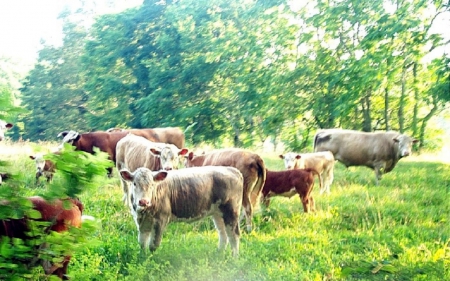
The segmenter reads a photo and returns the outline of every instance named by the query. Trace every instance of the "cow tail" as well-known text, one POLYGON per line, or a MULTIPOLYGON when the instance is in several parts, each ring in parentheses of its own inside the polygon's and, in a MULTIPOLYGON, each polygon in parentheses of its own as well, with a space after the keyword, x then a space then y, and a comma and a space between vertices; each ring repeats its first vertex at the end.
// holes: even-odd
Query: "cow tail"
POLYGON ((266 170, 265 166, 264 161, 261 157, 258 156, 256 160, 256 166, 258 174, 258 179, 256 182, 251 194, 251 200, 252 200, 251 204, 255 207, 259 205, 262 193, 262 191, 264 184, 266 180, 266 170))

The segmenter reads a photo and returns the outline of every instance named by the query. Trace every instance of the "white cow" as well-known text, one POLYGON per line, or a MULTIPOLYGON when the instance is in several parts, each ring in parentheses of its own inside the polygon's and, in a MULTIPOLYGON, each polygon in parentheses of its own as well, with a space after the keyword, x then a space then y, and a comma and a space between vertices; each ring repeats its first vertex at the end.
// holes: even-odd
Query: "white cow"
POLYGON ((321 180, 320 184, 321 188, 320 193, 330 193, 330 187, 333 181, 334 177, 334 169, 335 159, 332 153, 328 151, 323 152, 307 153, 299 153, 291 152, 278 156, 284 160, 285 167, 287 170, 298 169, 312 169, 318 172, 320 175, 319 179, 321 180))
POLYGON ((314 140, 314 151, 331 151, 336 159, 342 163, 347 167, 354 166, 365 166, 374 170, 376 177, 376 184, 381 180, 382 174, 387 173, 393 170, 397 163, 401 158, 410 156, 413 144, 419 141, 404 134, 395 131, 383 132, 364 132, 351 130, 337 129, 325 129, 316 133, 314 140))

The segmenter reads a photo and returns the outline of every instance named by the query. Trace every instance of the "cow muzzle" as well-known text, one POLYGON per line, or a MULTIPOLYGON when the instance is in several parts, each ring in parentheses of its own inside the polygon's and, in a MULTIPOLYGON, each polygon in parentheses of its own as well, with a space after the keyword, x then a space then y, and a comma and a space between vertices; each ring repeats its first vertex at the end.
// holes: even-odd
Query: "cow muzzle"
POLYGON ((140 199, 138 203, 140 207, 146 207, 150 206, 150 201, 146 199, 140 199))

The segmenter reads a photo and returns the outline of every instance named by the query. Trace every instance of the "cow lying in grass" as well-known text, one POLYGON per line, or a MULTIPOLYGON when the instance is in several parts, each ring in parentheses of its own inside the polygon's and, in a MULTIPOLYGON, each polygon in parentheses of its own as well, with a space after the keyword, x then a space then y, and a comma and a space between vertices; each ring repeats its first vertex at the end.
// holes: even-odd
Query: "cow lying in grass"
MULTIPOLYGON (((11 238, 18 238, 24 240, 25 244, 31 240, 37 238, 32 235, 37 233, 32 231, 31 232, 30 221, 43 221, 51 223, 41 234, 48 235, 50 231, 61 232, 67 231, 71 227, 81 227, 83 205, 79 200, 75 199, 56 200, 52 202, 45 201, 43 198, 35 196, 28 198, 31 202, 33 209, 40 213, 40 218, 36 219, 25 217, 17 219, 4 219, 0 220, 0 236, 2 240, 6 237, 11 238)), ((69 279, 66 275, 68 266, 71 256, 69 255, 63 256, 61 261, 55 262, 58 258, 53 257, 52 260, 46 260, 39 256, 39 251, 49 246, 45 243, 37 246, 31 243, 28 243, 30 247, 34 247, 33 256, 23 261, 23 258, 18 258, 17 263, 24 263, 30 266, 35 266, 36 263, 40 261, 47 275, 54 275, 64 280, 69 279)), ((0 204, 1 209, 7 209, 10 203, 3 200, 0 204)))
POLYGON ((168 171, 152 171, 142 166, 133 173, 125 169, 120 171, 121 177, 126 180, 132 182, 133 186, 131 199, 132 203, 132 214, 138 228, 139 233, 138 240, 141 247, 144 251, 157 249, 161 242, 163 232, 170 221, 191 221, 200 219, 211 215, 219 235, 219 249, 223 249, 229 241, 233 255, 238 256, 240 231, 239 224, 239 214, 242 202, 243 180, 241 173, 234 167, 199 167, 168 171))
POLYGON ((270 198, 276 196, 281 196, 290 198, 296 194, 298 194, 303 205, 304 212, 314 211, 315 207, 314 199, 311 194, 314 184, 314 175, 319 176, 319 182, 321 182, 320 175, 318 172, 312 169, 293 169, 295 170, 275 171, 266 170, 266 180, 262 192, 264 205, 268 207, 270 203, 270 198))

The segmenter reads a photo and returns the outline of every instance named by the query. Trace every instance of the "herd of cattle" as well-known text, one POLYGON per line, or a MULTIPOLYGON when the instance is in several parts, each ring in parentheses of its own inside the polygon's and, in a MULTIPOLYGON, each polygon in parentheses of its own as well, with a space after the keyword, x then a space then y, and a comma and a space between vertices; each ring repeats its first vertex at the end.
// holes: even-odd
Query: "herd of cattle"
MULTIPOLYGON (((123 190, 123 202, 129 209, 138 229, 138 242, 143 250, 156 250, 161 243, 162 235, 168 223, 172 221, 194 221, 211 215, 218 232, 219 240, 219 249, 223 249, 229 242, 233 255, 238 255, 240 231, 239 220, 245 216, 247 232, 252 231, 252 218, 254 210, 261 201, 267 207, 272 196, 291 197, 298 193, 305 212, 314 211, 315 206, 312 192, 316 175, 319 180, 320 193, 330 193, 330 187, 333 181, 333 171, 336 159, 346 166, 365 166, 375 170, 377 185, 383 173, 390 172, 401 158, 410 155, 412 146, 417 140, 406 135, 395 132, 383 132, 369 133, 339 129, 326 129, 318 131, 314 137, 314 153, 287 153, 279 157, 284 160, 286 171, 272 171, 267 169, 263 160, 258 154, 248 150, 237 148, 219 149, 198 155, 184 147, 185 143, 184 133, 178 128, 164 128, 97 131, 86 133, 71 131, 61 132, 58 136, 63 138, 62 144, 69 143, 79 150, 94 154, 94 146, 105 152, 115 164, 123 190)), ((55 165, 41 155, 30 156, 36 161, 36 181, 43 175, 50 181, 55 170, 55 165)), ((74 219, 64 218, 65 227, 55 228, 60 222, 61 212, 56 219, 43 215, 41 220, 54 221, 55 231, 67 230, 68 225, 80 227, 82 204, 78 202, 78 210, 74 219)), ((11 230, 17 223, 0 226, 0 236, 16 237, 26 239, 24 221, 17 222, 21 225, 17 230, 11 230)), ((64 263, 57 266, 43 263, 46 273, 64 278, 70 257, 66 257, 64 263)), ((1 121, 0 139, 3 139, 3 131, 12 127, 12 124, 1 121)), ((38 205, 35 198, 30 198, 36 210, 42 212, 42 204, 38 205)), ((53 208, 61 208, 60 200, 47 205, 53 208)), ((108 177, 112 175, 113 170, 107 170, 108 177)))

